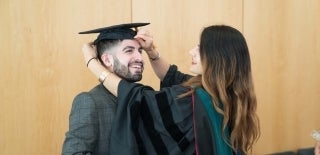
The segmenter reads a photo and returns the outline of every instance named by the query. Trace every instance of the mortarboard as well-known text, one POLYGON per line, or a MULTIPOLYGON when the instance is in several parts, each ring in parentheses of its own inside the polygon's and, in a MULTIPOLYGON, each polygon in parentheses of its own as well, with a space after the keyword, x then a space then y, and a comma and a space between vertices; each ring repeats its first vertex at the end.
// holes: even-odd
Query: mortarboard
POLYGON ((92 30, 87 31, 79 32, 79 34, 85 34, 96 33, 100 33, 97 38, 94 42, 94 44, 97 44, 99 41, 107 39, 133 39, 137 32, 138 31, 131 29, 139 27, 151 24, 149 23, 129 23, 125 24, 115 25, 108 27, 100 28, 92 30))

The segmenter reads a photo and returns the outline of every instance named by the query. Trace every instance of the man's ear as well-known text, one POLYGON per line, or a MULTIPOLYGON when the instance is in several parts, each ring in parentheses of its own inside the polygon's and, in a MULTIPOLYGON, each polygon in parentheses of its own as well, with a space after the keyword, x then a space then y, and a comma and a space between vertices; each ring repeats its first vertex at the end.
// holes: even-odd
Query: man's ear
POLYGON ((113 56, 110 54, 105 53, 101 55, 101 58, 103 65, 107 67, 107 68, 111 68, 113 65, 114 59, 113 61, 113 56))

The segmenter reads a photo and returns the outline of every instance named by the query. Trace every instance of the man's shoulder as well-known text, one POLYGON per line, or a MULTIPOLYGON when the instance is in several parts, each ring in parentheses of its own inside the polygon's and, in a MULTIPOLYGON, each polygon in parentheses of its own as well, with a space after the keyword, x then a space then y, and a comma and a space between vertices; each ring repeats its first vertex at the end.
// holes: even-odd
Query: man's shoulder
POLYGON ((102 84, 99 84, 97 85, 87 92, 82 92, 77 95, 74 100, 76 101, 76 100, 84 102, 92 102, 98 106, 102 106, 108 104, 106 105, 115 104, 117 100, 117 98, 113 95, 106 89, 105 88, 102 84))
POLYGON ((94 97, 106 97, 110 98, 115 97, 112 93, 111 95, 111 91, 110 93, 102 84, 99 84, 97 85, 87 92, 89 94, 94 97))
POLYGON ((110 92, 101 84, 99 84, 95 86, 90 90, 89 89, 89 93, 105 92, 110 92))

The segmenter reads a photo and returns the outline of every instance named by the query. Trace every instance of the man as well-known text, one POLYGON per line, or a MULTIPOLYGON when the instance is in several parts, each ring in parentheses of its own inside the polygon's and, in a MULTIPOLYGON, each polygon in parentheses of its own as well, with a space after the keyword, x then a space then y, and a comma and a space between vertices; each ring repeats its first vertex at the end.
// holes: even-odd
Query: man
MULTIPOLYGON (((117 98, 108 91, 102 84, 99 84, 88 92, 84 92, 77 95, 74 99, 69 118, 69 130, 66 134, 66 137, 64 141, 62 152, 63 155, 108 155, 110 135, 113 121, 117 106, 117 98)), ((130 82, 140 81, 142 78, 142 73, 144 68, 144 64, 141 53, 142 49, 138 41, 133 38, 137 32, 131 29, 150 24, 148 23, 132 23, 130 24, 124 24, 82 32, 79 34, 100 33, 94 43, 97 48, 98 57, 93 59, 99 59, 105 68, 130 82)), ((101 77, 98 81, 102 82, 106 78, 101 77)), ((86 64, 89 65, 91 60, 86 64)))

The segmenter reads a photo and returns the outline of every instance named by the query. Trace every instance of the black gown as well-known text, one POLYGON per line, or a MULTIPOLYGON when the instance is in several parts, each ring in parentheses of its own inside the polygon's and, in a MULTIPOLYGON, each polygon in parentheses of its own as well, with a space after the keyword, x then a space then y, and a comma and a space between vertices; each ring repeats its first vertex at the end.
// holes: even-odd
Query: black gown
POLYGON ((180 85, 178 85, 192 76, 177 71, 177 67, 172 65, 161 84, 161 88, 158 92, 149 87, 136 83, 132 83, 122 80, 118 87, 118 106, 111 134, 110 149, 110 154, 119 155, 151 155, 155 154, 162 155, 189 155, 193 154, 206 155, 216 154, 214 135, 212 131, 208 115, 206 115, 205 108, 200 104, 196 104, 200 100, 196 97, 189 96, 182 98, 177 98, 177 96, 188 91, 189 89, 180 85), (194 131, 194 127, 199 130, 194 131), (196 140, 197 145, 194 144, 196 140))

